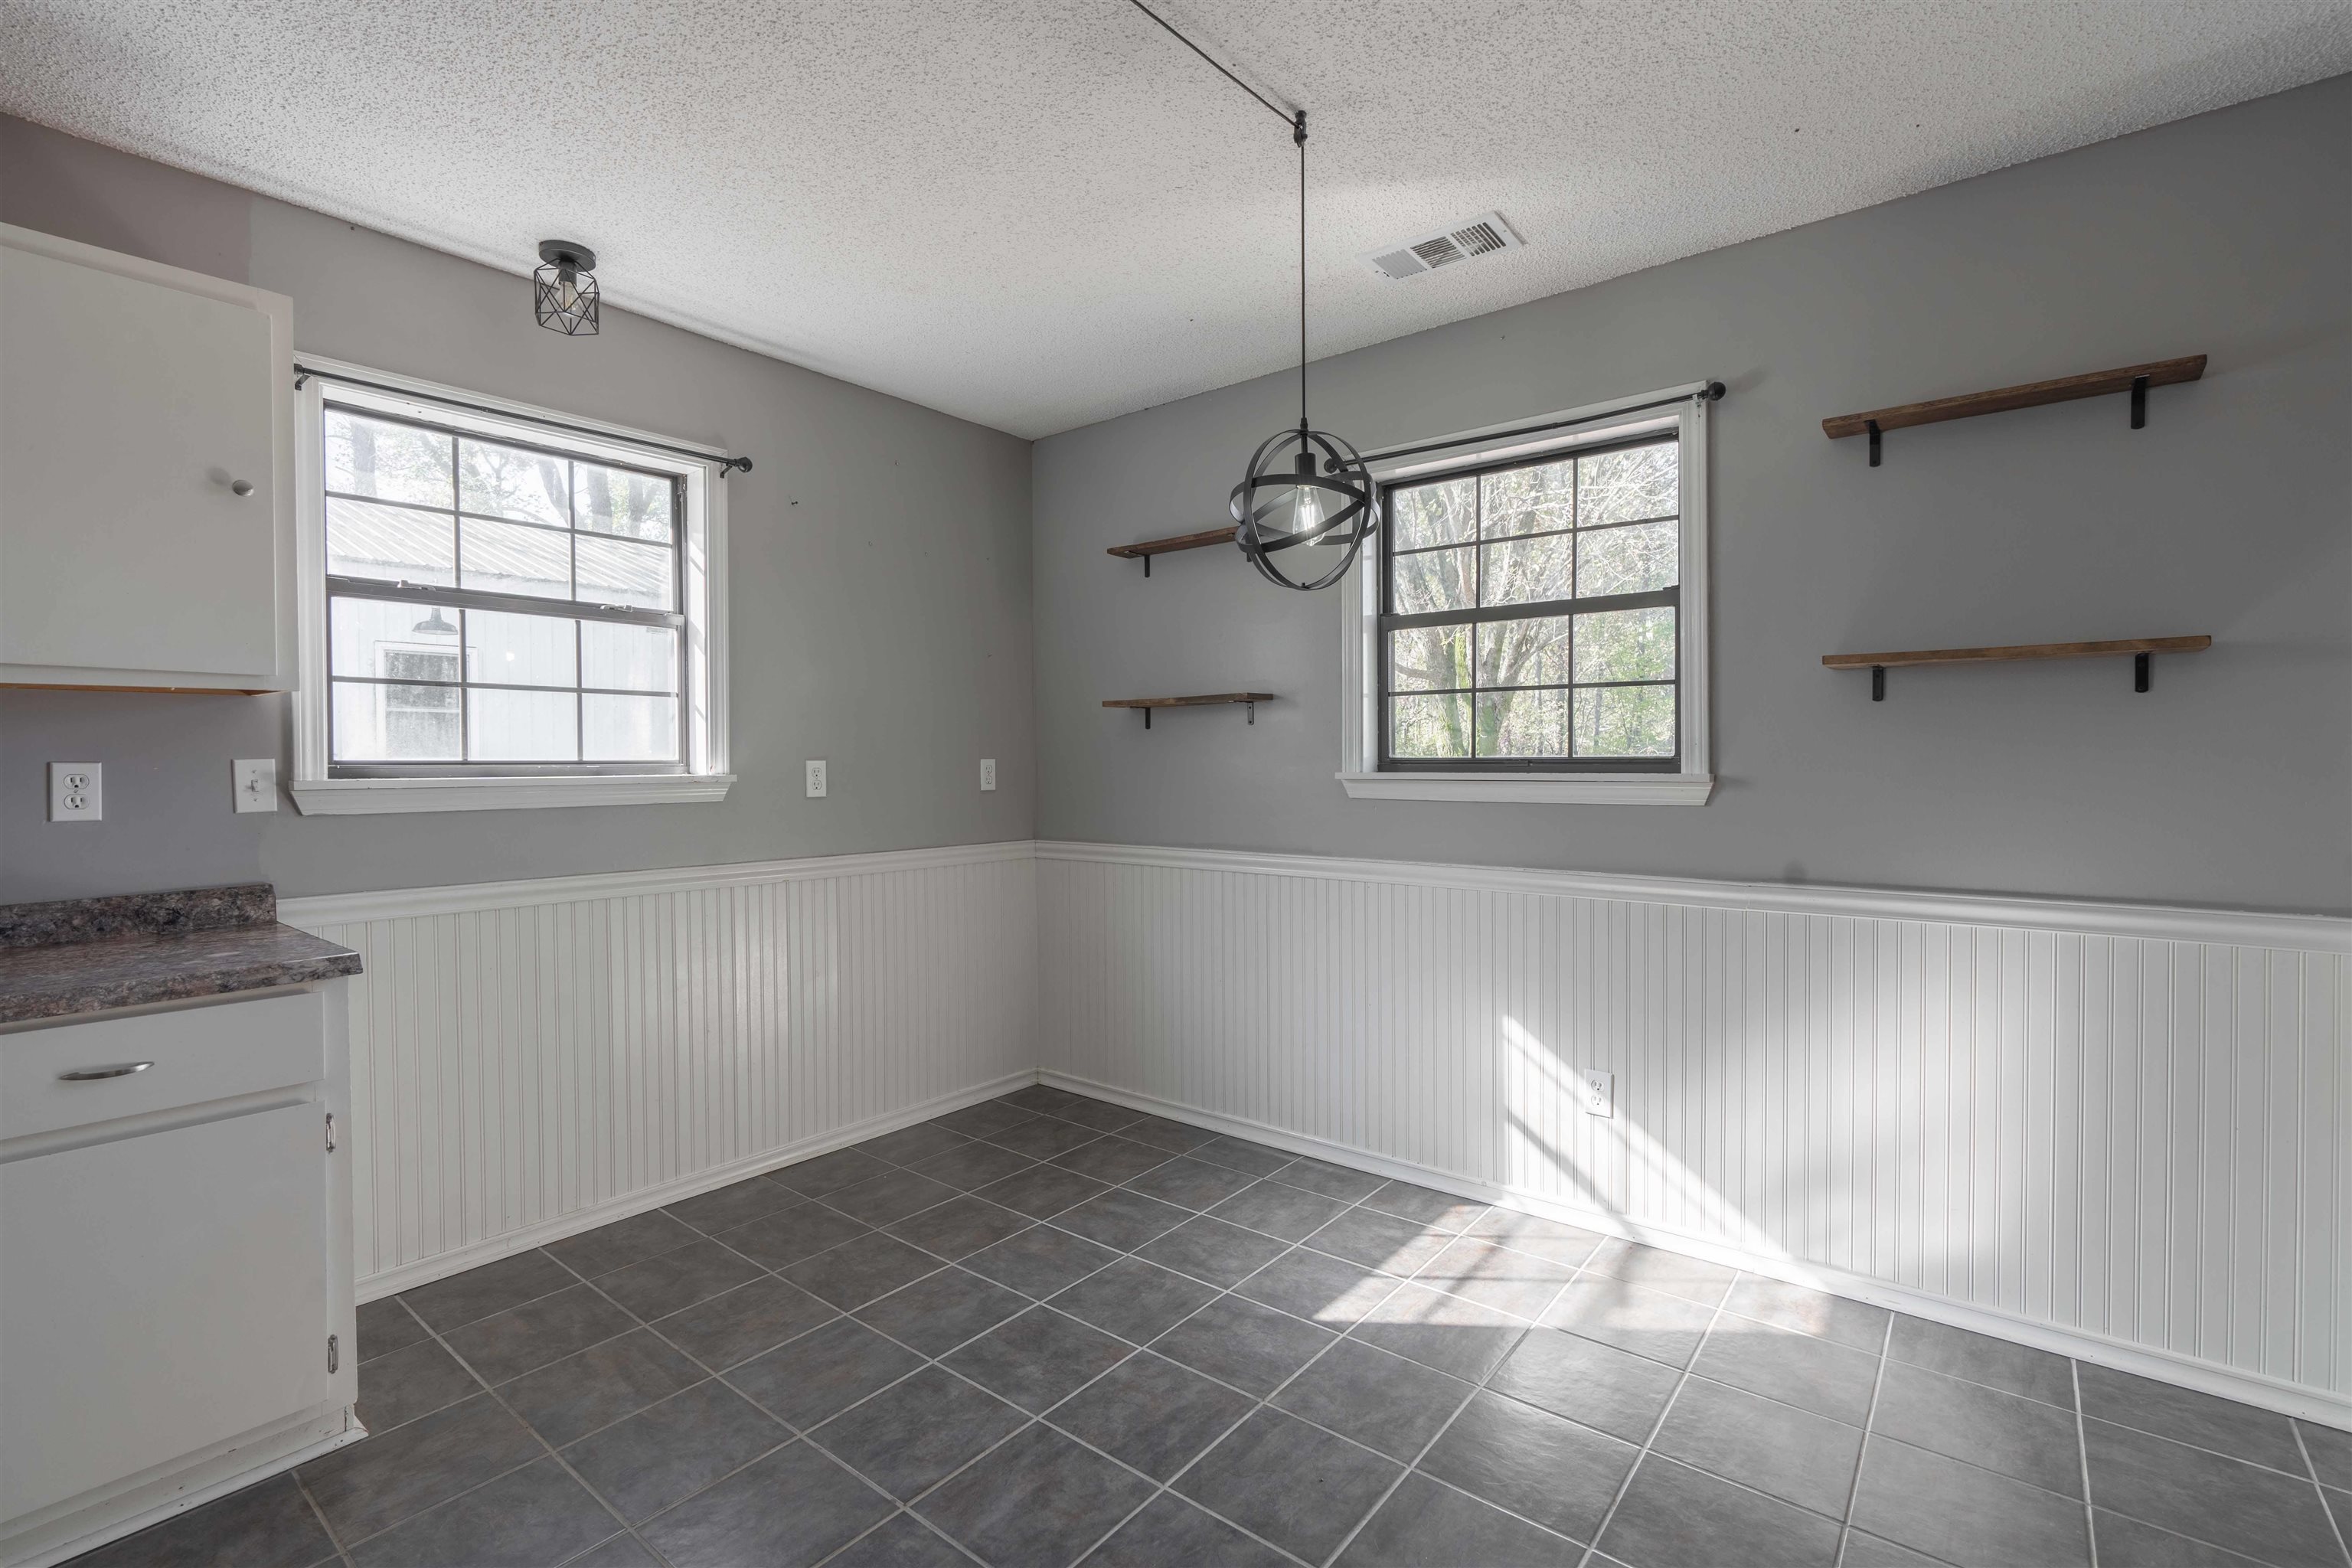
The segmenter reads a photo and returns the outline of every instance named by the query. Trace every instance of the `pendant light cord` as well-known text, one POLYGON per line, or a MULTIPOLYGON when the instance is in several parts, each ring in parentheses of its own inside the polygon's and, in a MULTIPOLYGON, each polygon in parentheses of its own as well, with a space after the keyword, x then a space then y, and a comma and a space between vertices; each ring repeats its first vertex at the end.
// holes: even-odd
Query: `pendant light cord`
POLYGON ((1303 109, 1297 110, 1294 132, 1298 153, 1299 174, 1299 355, 1300 428, 1303 437, 1308 427, 1307 399, 1307 170, 1306 166, 1307 115, 1303 109))
POLYGON ((1299 158, 1299 348, 1300 428, 1303 434, 1308 427, 1307 406, 1307 176, 1306 166, 1307 117, 1304 109, 1286 112, 1190 39, 1141 0, 1129 0, 1131 5, 1265 108, 1291 126, 1299 158))
POLYGON ((1269 100, 1161 17, 1141 0, 1129 0, 1132 5, 1171 35, 1286 123, 1292 122, 1292 115, 1269 100))

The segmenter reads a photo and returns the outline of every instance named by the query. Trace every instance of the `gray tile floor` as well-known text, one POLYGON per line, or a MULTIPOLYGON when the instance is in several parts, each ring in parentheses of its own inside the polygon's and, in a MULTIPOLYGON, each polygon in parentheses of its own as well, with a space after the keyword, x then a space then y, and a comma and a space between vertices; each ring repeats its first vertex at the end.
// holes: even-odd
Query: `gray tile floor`
POLYGON ((83 1568, 223 1563, 239 1568, 881 1565, 1541 1565, 1641 1568, 2309 1564, 2345 1568, 2352 1511, 2352 1435, 1981 1336, 1036 1087, 372 1304, 361 1313, 361 1399, 370 1439, 80 1559, 83 1568))

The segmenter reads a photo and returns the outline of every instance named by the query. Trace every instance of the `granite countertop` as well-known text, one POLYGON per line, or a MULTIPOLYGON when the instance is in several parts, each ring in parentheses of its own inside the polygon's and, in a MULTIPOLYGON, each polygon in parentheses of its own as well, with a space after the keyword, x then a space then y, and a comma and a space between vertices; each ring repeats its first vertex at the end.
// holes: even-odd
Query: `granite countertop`
POLYGON ((274 890, 265 883, 223 888, 0 906, 0 1024, 22 1023, 110 1009, 293 984, 360 973, 361 957, 351 950, 277 921, 274 890))

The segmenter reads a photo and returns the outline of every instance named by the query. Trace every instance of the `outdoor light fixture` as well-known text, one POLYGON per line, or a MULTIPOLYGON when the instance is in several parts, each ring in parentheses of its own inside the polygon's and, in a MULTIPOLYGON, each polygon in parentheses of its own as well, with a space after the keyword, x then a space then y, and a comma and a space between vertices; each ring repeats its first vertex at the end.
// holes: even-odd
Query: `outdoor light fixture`
POLYGON ((414 625, 412 631, 416 634, 441 636, 451 636, 457 634, 459 628, 444 618, 439 606, 435 605, 427 618, 414 625))
POLYGON ((552 239, 541 241, 538 249, 543 264, 534 271, 534 310, 540 325, 568 335, 595 335, 599 331, 599 289, 592 271, 595 265, 594 251, 576 242, 552 239))
POLYGON ((1306 111, 1286 113, 1138 0, 1129 2, 1289 126, 1299 156, 1299 347, 1300 416, 1297 428, 1281 430, 1258 446, 1229 500, 1237 544, 1264 577, 1281 586, 1307 592, 1328 586, 1343 578, 1376 525, 1371 480, 1360 455, 1347 441, 1310 426, 1307 406, 1306 111), (1338 561, 1282 554, 1303 545, 1343 547, 1338 561))

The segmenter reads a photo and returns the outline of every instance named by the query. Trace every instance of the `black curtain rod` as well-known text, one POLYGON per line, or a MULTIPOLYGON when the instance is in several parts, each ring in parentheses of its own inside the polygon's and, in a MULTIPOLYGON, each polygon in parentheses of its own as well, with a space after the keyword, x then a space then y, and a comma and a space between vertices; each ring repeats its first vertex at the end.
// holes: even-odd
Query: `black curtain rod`
POLYGON ((615 436, 613 432, 450 398, 434 394, 421 394, 412 389, 368 381, 337 373, 315 370, 298 363, 294 365, 296 387, 313 375, 330 382, 424 401, 608 441, 618 440, 638 447, 702 461, 718 461, 722 476, 734 470, 751 471, 754 463, 747 457, 727 456, 652 441, 631 436, 615 436))
MULTIPOLYGON (((1617 419, 1625 416, 1680 404, 1696 398, 1710 402, 1719 401, 1726 395, 1726 384, 1712 380, 1697 392, 1616 408, 1584 417, 1501 430, 1416 446, 1368 452, 1360 455, 1365 463, 1499 441, 1617 419)), ((1326 459, 1326 470, 1336 471, 1336 465, 1326 459)))

